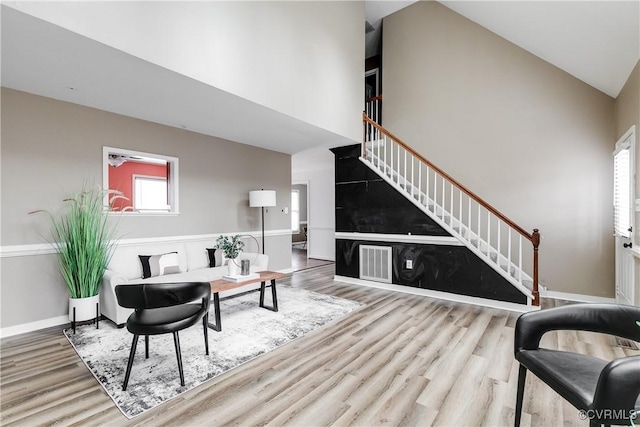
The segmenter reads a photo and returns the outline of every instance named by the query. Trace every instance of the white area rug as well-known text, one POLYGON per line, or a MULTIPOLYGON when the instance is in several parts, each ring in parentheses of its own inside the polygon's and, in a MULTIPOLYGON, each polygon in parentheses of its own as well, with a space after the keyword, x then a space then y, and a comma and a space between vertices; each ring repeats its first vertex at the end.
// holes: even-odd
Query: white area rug
MULTIPOLYGON (((258 307, 259 293, 249 293, 236 298, 221 301, 222 332, 209 329, 210 356, 205 355, 202 323, 179 332, 185 379, 185 387, 180 386, 179 376, 172 334, 150 336, 150 358, 144 359, 144 337, 140 337, 127 391, 121 390, 133 336, 125 328, 119 329, 111 322, 105 321, 100 323, 100 330, 89 324, 78 327, 75 336, 70 328, 63 332, 86 365, 126 417, 132 418, 209 380, 260 355, 272 350, 330 322, 340 318, 363 305, 358 302, 280 285, 277 289, 279 312, 274 312, 258 307)), ((268 287, 264 303, 271 304, 271 294, 268 287)))

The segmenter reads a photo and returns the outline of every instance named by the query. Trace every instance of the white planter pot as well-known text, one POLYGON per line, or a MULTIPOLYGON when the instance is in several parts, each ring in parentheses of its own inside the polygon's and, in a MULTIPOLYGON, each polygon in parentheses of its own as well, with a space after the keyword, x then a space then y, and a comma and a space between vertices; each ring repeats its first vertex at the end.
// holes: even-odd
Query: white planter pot
POLYGON ((75 321, 77 322, 89 320, 96 318, 96 305, 99 301, 99 295, 83 298, 69 298, 69 320, 73 321, 73 310, 75 307, 75 321))
POLYGON ((239 275, 240 273, 240 264, 238 260, 236 259, 229 259, 227 264, 228 266, 228 274, 232 276, 235 275, 239 275))

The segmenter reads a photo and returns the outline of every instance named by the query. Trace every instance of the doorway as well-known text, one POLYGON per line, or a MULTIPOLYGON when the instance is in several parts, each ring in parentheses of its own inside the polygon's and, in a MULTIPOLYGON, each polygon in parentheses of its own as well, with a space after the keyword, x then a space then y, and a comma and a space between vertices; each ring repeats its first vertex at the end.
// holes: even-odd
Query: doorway
POLYGON ((635 186, 634 172, 635 152, 635 125, 617 142, 613 155, 614 163, 614 227, 615 249, 615 282, 616 302, 620 304, 634 305, 635 300, 634 289, 634 263, 633 244, 635 208, 635 196, 634 192, 635 186))
POLYGON ((308 183, 304 182, 292 184, 291 195, 291 218, 292 240, 292 267, 295 269, 306 262, 308 258, 309 239, 308 224, 309 226, 308 215, 308 183))
POLYGON ((292 257, 291 264, 294 271, 302 270, 332 263, 332 261, 312 258, 309 256, 313 247, 313 234, 312 217, 310 207, 310 187, 309 182, 293 182, 291 190, 291 210, 292 250, 292 257))

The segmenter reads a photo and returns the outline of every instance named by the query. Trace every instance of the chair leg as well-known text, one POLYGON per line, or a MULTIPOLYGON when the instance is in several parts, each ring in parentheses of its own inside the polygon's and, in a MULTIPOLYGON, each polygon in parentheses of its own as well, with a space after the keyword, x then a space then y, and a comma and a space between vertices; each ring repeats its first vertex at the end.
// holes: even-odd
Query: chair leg
POLYGON ((149 336, 147 335, 145 335, 145 358, 148 359, 149 357, 149 336))
POLYGON ((514 427, 519 427, 520 425, 521 415, 523 403, 523 399, 525 382, 527 370, 522 364, 519 368, 518 382, 517 393, 517 397, 514 421, 514 427))
POLYGON ((173 333, 174 341, 176 352, 178 364, 180 378, 180 382, 181 386, 185 385, 181 355, 180 345, 178 332, 176 331, 174 332, 173 333))
POLYGON ((209 354, 208 335, 208 314, 205 314, 205 316, 203 316, 203 324, 204 334, 205 348, 206 353, 207 357, 209 354))
POLYGON ((127 367, 125 377, 123 384, 122 390, 125 391, 127 387, 130 376, 130 375, 138 341, 139 335, 134 335, 131 348, 127 367))

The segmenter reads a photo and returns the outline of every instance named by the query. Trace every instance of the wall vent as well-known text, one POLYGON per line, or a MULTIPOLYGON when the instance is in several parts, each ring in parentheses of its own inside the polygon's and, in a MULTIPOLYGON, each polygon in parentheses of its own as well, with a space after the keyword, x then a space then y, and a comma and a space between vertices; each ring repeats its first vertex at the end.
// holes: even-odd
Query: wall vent
POLYGON ((392 248, 385 246, 360 245, 359 249, 360 269, 360 279, 375 281, 386 283, 392 283, 392 248))

